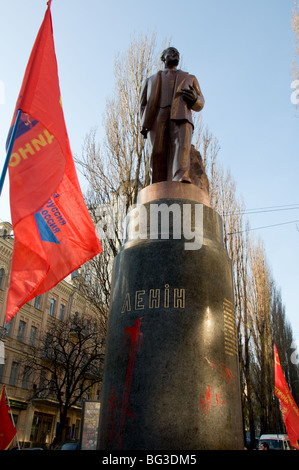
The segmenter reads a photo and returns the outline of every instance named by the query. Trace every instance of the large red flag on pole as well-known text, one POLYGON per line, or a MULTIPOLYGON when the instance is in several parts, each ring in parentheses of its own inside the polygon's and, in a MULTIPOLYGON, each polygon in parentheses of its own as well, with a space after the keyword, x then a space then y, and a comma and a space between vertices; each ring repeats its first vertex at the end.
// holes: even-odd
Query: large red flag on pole
POLYGON ((101 245, 85 203, 79 184, 67 134, 62 107, 53 37, 50 1, 29 59, 15 111, 10 134, 15 130, 15 137, 8 166, 10 182, 10 199, 12 220, 15 240, 14 244, 9 288, 6 307, 6 322, 27 302, 38 295, 48 291, 69 274, 96 255, 101 252, 101 245))
POLYGON ((11 419, 6 401, 5 392, 5 386, 3 386, 0 397, 0 450, 7 450, 15 436, 17 431, 11 419))
POLYGON ((280 400, 280 406, 283 418, 287 433, 289 437, 291 445, 299 450, 299 443, 298 445, 299 435, 299 410, 296 404, 288 386, 282 370, 277 350, 276 345, 274 345, 274 352, 275 374, 275 393, 276 397, 280 400))

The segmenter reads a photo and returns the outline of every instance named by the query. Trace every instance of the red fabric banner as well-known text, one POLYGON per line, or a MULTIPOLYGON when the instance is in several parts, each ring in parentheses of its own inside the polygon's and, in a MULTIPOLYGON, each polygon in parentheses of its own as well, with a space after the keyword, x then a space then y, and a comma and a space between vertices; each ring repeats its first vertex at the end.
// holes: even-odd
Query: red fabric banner
POLYGON ((287 433, 289 437, 291 445, 299 449, 298 441, 299 439, 299 410, 296 404, 288 386, 282 370, 277 350, 276 345, 274 345, 274 352, 275 374, 275 393, 276 397, 280 400, 280 406, 283 418, 287 433))
POLYGON ((9 164, 11 214, 15 239, 13 252, 10 283, 6 307, 6 322, 28 301, 52 288, 69 274, 96 255, 101 252, 101 245, 85 203, 78 180, 66 129, 61 101, 57 65, 54 46, 50 2, 29 59, 12 122, 11 133, 19 108, 22 112, 9 164))
POLYGON ((5 395, 5 386, 3 386, 2 391, 0 397, 0 450, 7 450, 16 434, 16 429, 12 422, 6 402, 5 395))

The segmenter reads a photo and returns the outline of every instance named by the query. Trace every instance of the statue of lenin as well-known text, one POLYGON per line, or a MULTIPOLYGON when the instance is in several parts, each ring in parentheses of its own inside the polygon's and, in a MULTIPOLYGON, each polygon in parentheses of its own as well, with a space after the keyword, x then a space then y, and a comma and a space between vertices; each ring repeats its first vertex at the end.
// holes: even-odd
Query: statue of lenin
POLYGON ((165 65, 164 69, 146 79, 141 91, 140 104, 141 132, 144 138, 148 137, 151 155, 151 169, 152 183, 163 181, 178 181, 191 184, 190 173, 190 153, 193 130, 192 111, 201 111, 204 105, 204 98, 197 80, 195 76, 176 68, 180 58, 178 50, 173 47, 169 47, 163 51, 161 58, 165 65))

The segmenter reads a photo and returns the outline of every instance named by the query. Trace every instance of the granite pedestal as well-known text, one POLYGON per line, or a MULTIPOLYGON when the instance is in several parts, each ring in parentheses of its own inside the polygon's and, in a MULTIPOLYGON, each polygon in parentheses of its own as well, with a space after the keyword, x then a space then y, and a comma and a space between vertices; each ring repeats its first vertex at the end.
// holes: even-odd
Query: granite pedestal
POLYGON ((139 206, 128 215, 126 240, 115 260, 107 340, 99 435, 99 449, 112 450, 197 450, 205 449, 234 450, 243 449, 242 420, 232 274, 231 263, 223 244, 221 217, 209 207, 207 197, 195 185, 167 182, 151 185, 140 192, 139 206), (194 234, 194 245, 190 236, 194 234))

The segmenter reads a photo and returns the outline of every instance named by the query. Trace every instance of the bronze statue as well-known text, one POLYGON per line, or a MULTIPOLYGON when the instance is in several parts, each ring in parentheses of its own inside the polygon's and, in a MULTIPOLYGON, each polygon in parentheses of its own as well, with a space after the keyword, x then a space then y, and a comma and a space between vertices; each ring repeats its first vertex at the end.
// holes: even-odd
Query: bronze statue
POLYGON ((163 51, 161 58, 165 65, 165 69, 147 78, 142 88, 140 102, 141 132, 145 139, 148 135, 151 152, 151 161, 152 183, 163 181, 178 181, 191 183, 190 172, 190 154, 192 134, 194 129, 191 110, 200 111, 204 105, 204 99, 197 80, 195 76, 177 69, 180 57, 178 51, 172 46, 163 51))

